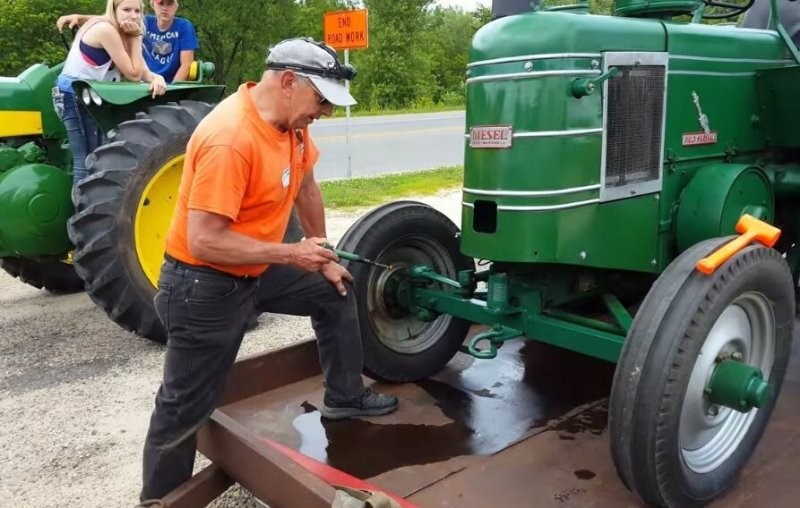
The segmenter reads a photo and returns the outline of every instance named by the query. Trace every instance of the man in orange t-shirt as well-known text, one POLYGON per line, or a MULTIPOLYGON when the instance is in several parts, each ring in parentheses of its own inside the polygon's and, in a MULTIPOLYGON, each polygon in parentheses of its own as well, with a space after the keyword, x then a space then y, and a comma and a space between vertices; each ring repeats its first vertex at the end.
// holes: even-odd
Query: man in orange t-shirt
POLYGON ((258 83, 245 83, 203 119, 189 141, 174 217, 166 239, 166 253, 154 302, 157 313, 168 332, 163 381, 157 394, 144 449, 142 500, 161 498, 191 477, 196 451, 196 432, 216 407, 223 385, 236 357, 249 316, 258 311, 310 316, 316 332, 326 391, 320 413, 333 419, 385 414, 397 409, 397 398, 365 388, 361 376, 363 357, 352 278, 332 250, 321 247, 326 237, 323 201, 312 170, 319 154, 306 128, 317 118, 330 115, 334 105, 350 105, 356 103, 342 82, 355 76, 355 69, 340 64, 333 49, 309 39, 287 39, 269 50, 267 69, 258 83), (294 206, 306 238, 296 243, 281 243, 294 206))

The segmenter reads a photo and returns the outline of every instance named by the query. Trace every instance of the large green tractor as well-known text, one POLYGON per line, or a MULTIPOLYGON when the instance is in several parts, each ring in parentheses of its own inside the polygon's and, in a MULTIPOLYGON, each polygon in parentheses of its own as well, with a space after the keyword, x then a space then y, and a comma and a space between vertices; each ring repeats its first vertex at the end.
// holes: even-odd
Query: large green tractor
MULTIPOLYGON (((773 26, 759 30, 701 23, 705 16, 737 16, 752 5, 698 0, 617 0, 612 16, 590 15, 585 4, 549 9, 518 1, 524 8, 486 24, 473 36, 467 73, 467 101, 461 231, 442 213, 411 200, 388 204, 359 219, 337 246, 390 267, 386 269, 353 262, 367 372, 388 381, 414 381, 441 370, 465 342, 471 323, 487 327, 465 343, 471 355, 490 362, 504 342, 518 337, 536 340, 617 363, 609 407, 612 455, 622 481, 650 505, 681 507, 704 505, 730 488, 759 441, 775 405, 787 367, 794 324, 800 218, 800 56, 777 19, 773 0, 773 26)), ((553 383, 593 383, 592 379, 553 379, 553 383)))
POLYGON ((87 177, 73 191, 70 154, 64 128, 53 108, 51 90, 62 65, 51 68, 38 63, 14 78, 0 78, 0 265, 8 273, 33 286, 58 293, 84 290, 118 325, 155 341, 164 341, 166 335, 151 305, 163 253, 163 239, 173 211, 187 143, 197 124, 221 98, 225 87, 201 83, 214 72, 212 64, 196 62, 192 68, 192 81, 170 85, 165 95, 152 100, 144 83, 75 82, 75 92, 109 136, 109 142, 92 153, 87 160, 87 177))

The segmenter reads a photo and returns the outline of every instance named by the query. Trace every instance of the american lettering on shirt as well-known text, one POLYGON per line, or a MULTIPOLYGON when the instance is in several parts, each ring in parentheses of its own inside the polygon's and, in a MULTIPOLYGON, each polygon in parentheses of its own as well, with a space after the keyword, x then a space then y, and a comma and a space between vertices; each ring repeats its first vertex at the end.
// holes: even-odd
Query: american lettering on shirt
POLYGON ((176 39, 180 36, 178 31, 171 31, 169 32, 160 33, 148 32, 148 36, 150 39, 155 41, 160 40, 176 39))
POLYGON ((179 35, 177 31, 172 31, 161 34, 153 33, 149 33, 148 37, 151 41, 151 55, 154 60, 163 65, 169 63, 174 55, 173 50, 173 43, 168 41, 171 39, 177 39, 179 35))

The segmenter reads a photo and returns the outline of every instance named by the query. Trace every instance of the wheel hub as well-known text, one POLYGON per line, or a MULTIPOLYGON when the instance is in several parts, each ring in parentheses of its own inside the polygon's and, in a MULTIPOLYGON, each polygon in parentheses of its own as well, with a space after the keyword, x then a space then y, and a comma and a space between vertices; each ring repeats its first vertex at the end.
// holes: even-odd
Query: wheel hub
POLYGON ((725 359, 718 364, 712 375, 710 385, 707 391, 711 402, 745 413, 754 408, 761 408, 767 403, 770 397, 770 388, 769 383, 765 382, 761 370, 732 359, 725 359))
POLYGON ((442 329, 446 329, 452 319, 452 316, 423 316, 431 319, 425 319, 410 310, 411 305, 409 291, 409 271, 417 265, 430 266, 437 270, 452 276, 456 271, 446 251, 440 244, 432 239, 421 236, 410 235, 399 239, 373 258, 378 262, 389 265, 390 269, 378 270, 372 269, 368 278, 366 304, 369 315, 369 322, 378 340, 391 350, 405 354, 416 354, 429 348, 435 344, 442 329))
POLYGON ((759 408, 769 400, 769 381, 759 374, 771 372, 775 353, 775 318, 769 302, 761 293, 749 292, 738 297, 720 315, 707 335, 689 379, 681 410, 680 427, 680 445, 683 458, 687 466, 697 473, 707 473, 721 466, 738 448, 751 426, 759 408))

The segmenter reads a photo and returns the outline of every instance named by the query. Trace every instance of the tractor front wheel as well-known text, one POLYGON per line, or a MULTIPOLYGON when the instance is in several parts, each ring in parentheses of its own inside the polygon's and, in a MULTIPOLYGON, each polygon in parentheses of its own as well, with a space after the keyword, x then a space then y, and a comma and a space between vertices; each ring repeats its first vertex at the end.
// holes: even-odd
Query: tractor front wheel
POLYGON ((139 113, 135 119, 120 124, 113 141, 95 150, 87 159, 87 176, 76 188, 76 214, 68 221, 68 232, 75 247, 74 264, 90 296, 116 323, 140 336, 159 342, 165 341, 166 333, 155 312, 153 303, 160 267, 163 261, 165 235, 172 217, 181 178, 186 146, 191 135, 200 121, 213 108, 209 104, 192 101, 150 107, 146 113, 139 113))
POLYGON ((397 292, 407 278, 409 268, 415 265, 425 265, 450 278, 457 278, 458 271, 473 268, 473 261, 459 253, 458 229, 446 216, 425 204, 409 201, 402 201, 385 205, 360 218, 346 233, 338 245, 339 249, 352 252, 389 266, 385 269, 355 262, 346 265, 354 277, 357 294, 359 321, 365 359, 365 371, 370 376, 392 382, 404 382, 418 380, 434 374, 443 368, 455 354, 465 338, 469 328, 469 323, 449 315, 441 315, 430 321, 424 321, 402 307, 397 298, 397 292))
POLYGON ((625 343, 615 372, 609 409, 612 454, 617 471, 624 483, 647 503, 656 506, 680 507, 703 506, 730 488, 759 442, 776 402, 787 367, 794 323, 794 293, 792 274, 778 251, 755 245, 744 248, 708 277, 695 269, 695 263, 727 241, 719 238, 698 243, 679 256, 658 278, 639 309, 625 343))

